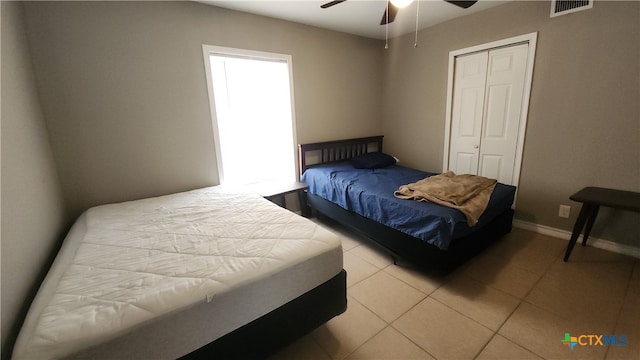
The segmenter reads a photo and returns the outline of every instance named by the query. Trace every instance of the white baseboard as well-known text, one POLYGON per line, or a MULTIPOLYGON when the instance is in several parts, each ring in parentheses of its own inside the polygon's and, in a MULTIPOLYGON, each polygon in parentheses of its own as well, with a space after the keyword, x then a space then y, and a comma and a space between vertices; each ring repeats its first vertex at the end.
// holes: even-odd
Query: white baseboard
MULTIPOLYGON (((640 248, 614 242, 613 241, 596 238, 589 236, 588 245, 597 248, 634 257, 636 258, 640 258, 640 248)), ((513 221, 513 226, 519 228, 550 236, 566 240, 568 241, 571 236, 571 232, 547 226, 515 219, 513 221)), ((577 242, 581 243, 582 239, 582 235, 580 235, 577 242)))

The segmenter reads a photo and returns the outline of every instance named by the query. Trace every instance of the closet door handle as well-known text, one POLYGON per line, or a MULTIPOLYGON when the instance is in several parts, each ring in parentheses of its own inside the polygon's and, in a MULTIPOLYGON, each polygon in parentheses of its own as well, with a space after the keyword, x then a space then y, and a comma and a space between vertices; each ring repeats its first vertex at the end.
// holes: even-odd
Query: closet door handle
POLYGON ((475 145, 474 148, 474 149, 478 149, 479 147, 479 145, 475 145))

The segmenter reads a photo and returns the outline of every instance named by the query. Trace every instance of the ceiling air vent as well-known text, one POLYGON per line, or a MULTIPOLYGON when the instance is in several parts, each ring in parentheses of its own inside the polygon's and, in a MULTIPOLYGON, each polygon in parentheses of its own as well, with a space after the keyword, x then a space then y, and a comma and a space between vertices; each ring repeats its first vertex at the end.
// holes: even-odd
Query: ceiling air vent
POLYGON ((571 13, 583 10, 592 9, 594 0, 551 0, 551 10, 550 17, 554 17, 571 13))

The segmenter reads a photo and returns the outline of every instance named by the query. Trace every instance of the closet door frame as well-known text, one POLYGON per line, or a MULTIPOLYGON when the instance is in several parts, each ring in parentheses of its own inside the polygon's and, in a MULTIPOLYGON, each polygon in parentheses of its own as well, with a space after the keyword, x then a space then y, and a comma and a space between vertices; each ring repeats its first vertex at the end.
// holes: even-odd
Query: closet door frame
POLYGON ((537 39, 537 31, 519 36, 452 51, 449 54, 447 93, 444 146, 443 159, 443 172, 448 170, 449 166, 450 144, 452 113, 455 69, 455 63, 456 57, 503 47, 507 47, 527 43, 529 47, 527 58, 523 104, 520 115, 520 123, 516 149, 513 180, 514 185, 518 186, 521 167, 524 142, 529 105, 537 39))

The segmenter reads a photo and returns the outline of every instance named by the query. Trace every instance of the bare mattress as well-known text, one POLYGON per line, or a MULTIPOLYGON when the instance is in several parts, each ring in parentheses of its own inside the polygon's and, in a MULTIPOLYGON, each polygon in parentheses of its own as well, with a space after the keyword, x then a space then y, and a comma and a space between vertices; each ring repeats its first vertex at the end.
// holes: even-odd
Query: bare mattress
POLYGON ((31 307, 14 348, 13 359, 86 358, 107 357, 122 358, 178 358, 256 319, 330 279, 342 270, 342 252, 340 239, 329 231, 252 193, 240 193, 218 186, 165 196, 91 208, 80 216, 69 232, 31 307))

